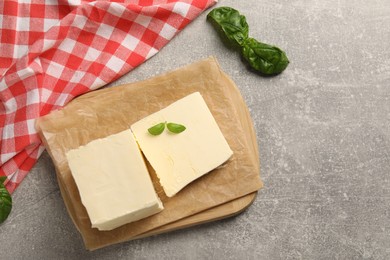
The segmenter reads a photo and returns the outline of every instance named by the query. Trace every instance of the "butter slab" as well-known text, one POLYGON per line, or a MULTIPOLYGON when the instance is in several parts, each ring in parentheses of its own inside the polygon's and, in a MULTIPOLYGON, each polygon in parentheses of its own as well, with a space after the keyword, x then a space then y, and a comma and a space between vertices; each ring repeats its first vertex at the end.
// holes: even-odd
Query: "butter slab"
POLYGON ((101 139, 98 139, 76 149, 68 151, 66 155, 71 172, 79 191, 82 203, 85 207, 87 211, 93 227, 102 230, 111 230, 125 224, 139 220, 160 212, 164 208, 155 191, 144 161, 141 153, 130 129, 101 139))
POLYGON ((190 183, 224 163, 232 156, 233 152, 230 148, 219 127, 203 98, 199 92, 195 92, 173 103, 167 107, 138 121, 130 126, 133 132, 141 150, 156 172, 165 193, 168 197, 172 197, 185 187, 190 183), (167 129, 157 136, 152 135, 148 132, 148 128, 162 122, 171 122, 181 124, 187 127, 185 131, 177 134, 169 132, 167 129))

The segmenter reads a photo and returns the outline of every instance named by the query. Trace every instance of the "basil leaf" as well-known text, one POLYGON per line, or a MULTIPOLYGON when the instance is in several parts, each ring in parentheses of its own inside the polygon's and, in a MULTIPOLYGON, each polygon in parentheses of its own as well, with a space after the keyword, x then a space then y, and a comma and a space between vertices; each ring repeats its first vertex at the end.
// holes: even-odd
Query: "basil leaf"
POLYGON ((11 211, 12 207, 12 199, 10 194, 6 188, 3 183, 4 181, 3 177, 1 180, 2 181, 0 184, 0 223, 4 222, 7 218, 11 211))
POLYGON ((262 43, 253 38, 249 38, 249 27, 244 16, 239 14, 238 10, 228 7, 220 7, 212 10, 207 16, 209 20, 213 22, 214 25, 217 25, 217 29, 223 32, 223 36, 232 44, 238 47, 243 57, 249 64, 252 69, 265 75, 275 75, 281 73, 288 66, 289 62, 285 52, 277 47, 268 44, 262 43))
POLYGON ((267 75, 272 75, 280 73, 289 65, 289 61, 284 51, 275 46, 267 45, 269 44, 262 43, 252 38, 248 38, 243 46, 242 50, 242 54, 245 60, 247 60, 250 66, 255 70, 267 75))
POLYGON ((186 130, 186 127, 184 125, 173 123, 168 123, 167 126, 168 130, 173 133, 180 133, 186 130))
POLYGON ((160 123, 153 126, 148 129, 148 132, 153 135, 159 135, 164 131, 166 122, 162 122, 164 123, 160 123))
POLYGON ((223 32, 224 36, 233 44, 236 44, 241 46, 248 37, 249 27, 246 21, 245 16, 241 15, 238 11, 232 8, 228 7, 221 7, 212 10, 207 16, 214 24, 219 30, 223 32))

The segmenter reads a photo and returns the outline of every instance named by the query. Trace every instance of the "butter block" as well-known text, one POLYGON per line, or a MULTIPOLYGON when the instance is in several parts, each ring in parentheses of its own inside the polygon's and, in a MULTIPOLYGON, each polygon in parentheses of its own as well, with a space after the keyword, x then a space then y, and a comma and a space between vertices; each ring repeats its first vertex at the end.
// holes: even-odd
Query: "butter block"
POLYGON ((160 212, 164 208, 155 191, 143 158, 138 146, 130 129, 104 138, 95 140, 85 145, 73 150, 68 151, 66 155, 71 172, 79 191, 82 203, 85 207, 87 211, 93 227, 102 230, 111 230, 127 223, 133 222, 160 212))
POLYGON ((223 135, 203 98, 199 92, 195 92, 177 101, 157 112, 148 116, 133 124, 131 128, 140 147, 145 156, 155 170, 166 195, 172 197, 190 183, 219 166, 229 159, 233 153, 223 135), (186 129, 185 131, 177 134, 169 132, 167 129, 157 136, 151 135, 148 131, 149 128, 162 122, 171 122, 184 125, 186 129))

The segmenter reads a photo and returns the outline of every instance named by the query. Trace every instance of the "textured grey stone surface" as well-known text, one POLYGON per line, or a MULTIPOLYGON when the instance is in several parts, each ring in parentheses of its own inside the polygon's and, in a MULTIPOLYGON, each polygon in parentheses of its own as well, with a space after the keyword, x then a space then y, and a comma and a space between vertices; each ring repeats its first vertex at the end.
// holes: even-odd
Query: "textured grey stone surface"
POLYGON ((287 52, 291 63, 284 73, 276 77, 263 78, 246 70, 237 54, 225 48, 210 25, 205 20, 207 12, 192 23, 157 55, 111 85, 138 81, 182 66, 212 55, 217 57, 223 70, 235 81, 248 105, 255 124, 261 160, 261 175, 265 185, 250 208, 236 217, 196 227, 112 246, 91 253, 84 249, 81 237, 68 216, 61 197, 50 157, 45 153, 14 195, 14 208, 9 218, 0 228, 0 259, 272 259, 390 259, 390 4, 389 0, 365 1, 301 1, 295 0, 245 1, 221 0, 217 6, 225 5, 234 7, 246 15, 250 28, 250 35, 265 42, 275 44, 287 52))

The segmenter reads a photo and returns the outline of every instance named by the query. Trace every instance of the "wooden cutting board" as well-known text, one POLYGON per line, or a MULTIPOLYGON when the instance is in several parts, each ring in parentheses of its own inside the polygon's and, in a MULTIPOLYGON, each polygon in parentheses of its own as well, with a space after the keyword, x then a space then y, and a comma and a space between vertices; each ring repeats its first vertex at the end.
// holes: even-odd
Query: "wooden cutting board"
POLYGON ((243 99, 233 81, 222 71, 214 57, 206 59, 145 81, 95 91, 76 98, 63 109, 53 112, 37 120, 37 128, 43 142, 53 160, 61 193, 70 216, 83 237, 86 248, 92 250, 117 243, 192 226, 236 215, 246 209, 254 200, 257 192, 262 186, 259 174, 260 167, 256 136, 250 115, 243 99), (130 125, 147 115, 159 110, 180 98, 196 91, 201 93, 234 153, 233 157, 225 164, 192 183, 172 198, 165 197, 157 180, 153 178, 154 170, 148 165, 156 190, 163 202, 165 209, 160 213, 145 219, 125 225, 111 231, 100 231, 92 228, 86 211, 81 202, 79 194, 67 163, 65 152, 99 138, 128 129, 130 125))

